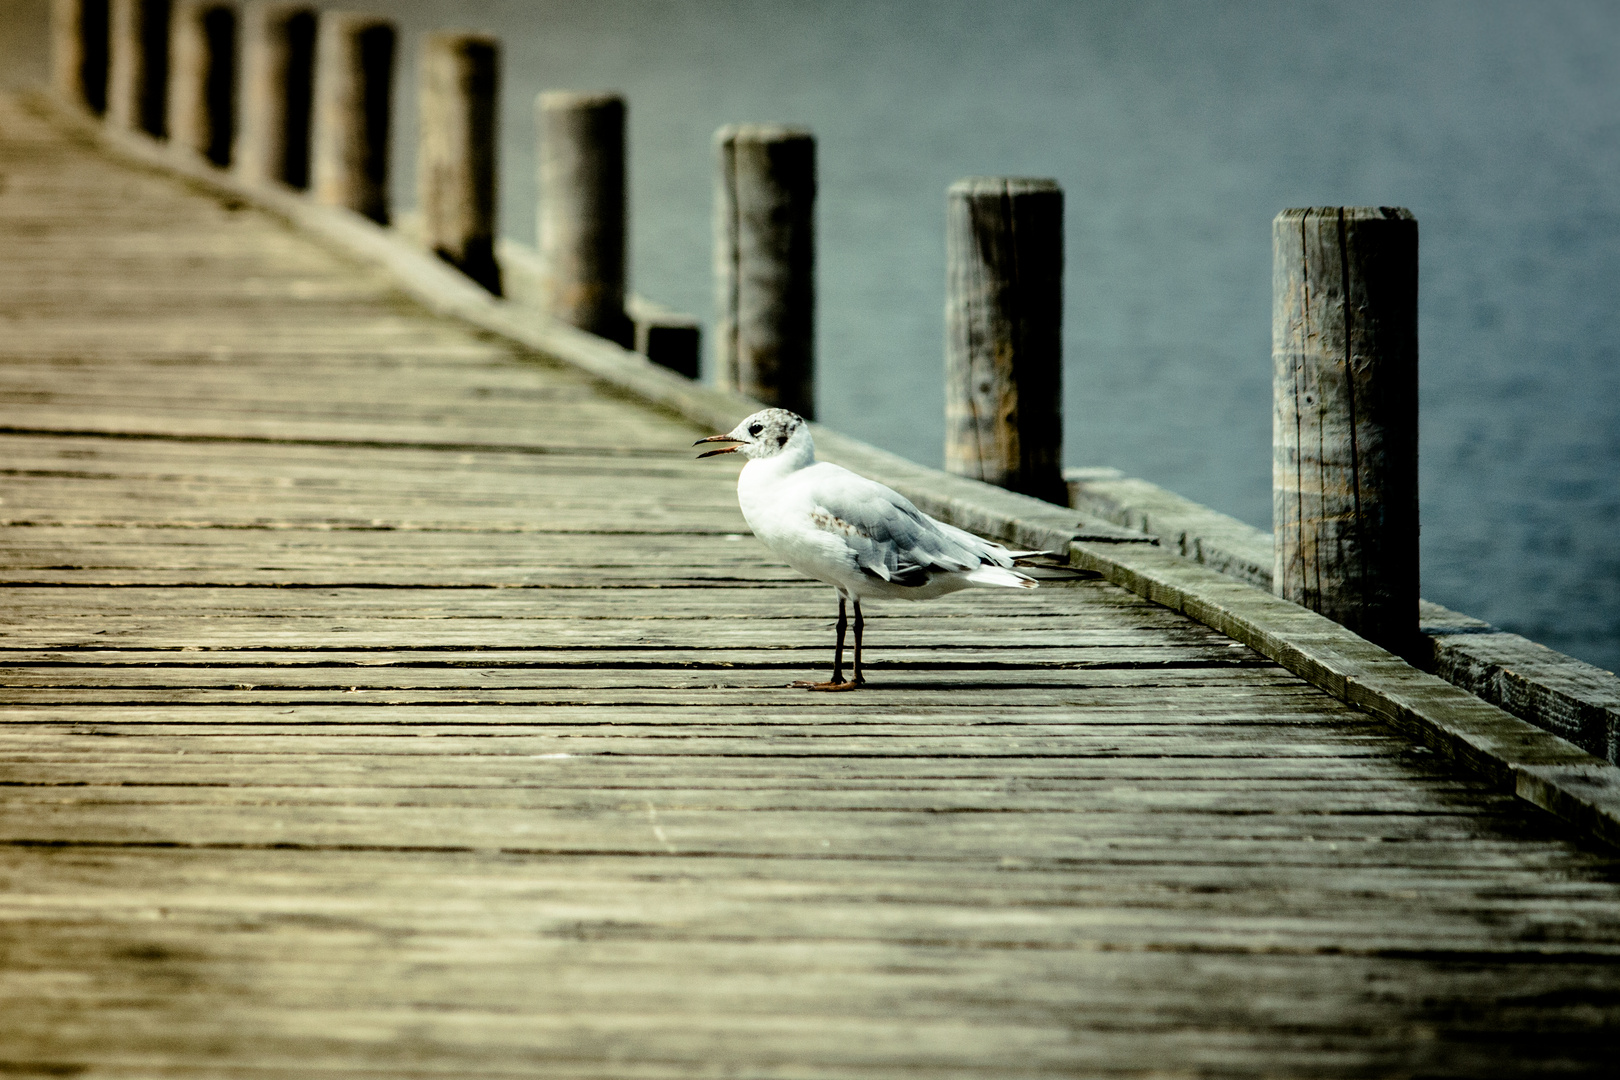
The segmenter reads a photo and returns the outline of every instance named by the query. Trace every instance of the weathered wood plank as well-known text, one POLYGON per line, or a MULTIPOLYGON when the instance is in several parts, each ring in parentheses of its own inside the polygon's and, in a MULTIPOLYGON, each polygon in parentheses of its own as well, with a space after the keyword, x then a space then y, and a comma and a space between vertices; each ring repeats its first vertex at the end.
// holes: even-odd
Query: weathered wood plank
MULTIPOLYGON (((1455 806, 1455 778, 1410 758, 1400 781, 1390 780, 1389 757, 1172 757, 1157 755, 1054 758, 999 756, 932 758, 818 756, 812 759, 717 756, 706 759, 700 772, 687 755, 616 755, 556 757, 498 753, 499 745, 480 744, 481 754, 406 754, 411 747, 396 742, 398 752, 381 756, 324 754, 320 743, 273 752, 210 752, 206 742, 192 741, 183 755, 169 745, 144 753, 100 739, 74 752, 57 752, 41 740, 10 748, 9 783, 34 783, 51 789, 102 780, 121 784, 172 775, 191 785, 231 784, 239 777, 288 778, 315 788, 360 781, 469 787, 511 785, 612 788, 630 792, 696 785, 837 791, 890 787, 967 791, 986 786, 1009 790, 1094 786, 1105 795, 1117 785, 1127 785, 1131 796, 1144 785, 1182 788, 1207 795, 1210 790, 1237 790, 1331 784, 1377 796, 1391 783, 1432 791, 1443 806, 1455 806), (567 760, 566 772, 535 763, 567 760)), ((1490 802, 1490 792, 1476 784, 1461 789, 1461 800, 1490 802)), ((1416 864, 1403 862, 1392 865, 1410 871, 1416 864)), ((174 735, 187 735, 184 725, 175 725, 174 735)), ((402 727, 401 738, 416 734, 402 727)))
POLYGON ((744 533, 726 470, 688 459, 689 426, 602 390, 589 376, 412 308, 391 283, 233 200, 111 165, 0 97, 0 458, 0 1069, 27 1075, 793 1077, 1116 1075, 1535 1075, 1606 1068, 1620 987, 1620 863, 1553 837, 1549 822, 1208 628, 1098 580, 879 609, 869 641, 879 688, 860 695, 804 695, 781 684, 826 663, 828 592, 775 563, 744 533))
MULTIPOLYGON (((1545 834, 1531 829, 1515 835, 1512 816, 1474 815, 1234 815, 1191 813, 970 812, 818 809, 707 811, 673 807, 640 799, 615 807, 400 806, 255 804, 145 805, 137 812, 122 804, 5 805, 0 843, 99 845, 271 846, 553 852, 595 852, 751 856, 763 858, 958 859, 1173 859, 1195 849, 1200 862, 1272 860, 1321 864, 1378 862, 1391 845, 1410 846, 1413 861, 1512 862, 1514 848, 1545 834)), ((1620 958, 1620 946, 1587 944, 1620 958)), ((1605 927, 1588 926, 1586 935, 1602 940, 1605 927)))
MULTIPOLYGON (((181 613, 194 618, 235 613, 304 614, 327 610, 357 617, 519 617, 534 613, 534 600, 522 590, 413 588, 409 590, 327 589, 293 591, 270 588, 201 587, 182 591, 157 586, 88 591, 69 587, 35 586, 11 590, 8 607, 37 619, 71 619, 146 612, 157 618, 181 613)), ((1029 592, 960 593, 940 604, 895 604, 882 607, 883 619, 928 619, 1039 620, 1058 615, 1081 642, 1100 629, 1126 634, 1151 630, 1162 641, 1231 641, 1226 636, 1092 578, 1029 592)), ((729 613, 759 619, 806 618, 808 604, 826 599, 826 586, 808 579, 764 591, 755 583, 683 591, 675 606, 663 606, 669 590, 658 584, 639 589, 617 588, 560 590, 546 597, 546 610, 561 615, 674 619, 729 613)))

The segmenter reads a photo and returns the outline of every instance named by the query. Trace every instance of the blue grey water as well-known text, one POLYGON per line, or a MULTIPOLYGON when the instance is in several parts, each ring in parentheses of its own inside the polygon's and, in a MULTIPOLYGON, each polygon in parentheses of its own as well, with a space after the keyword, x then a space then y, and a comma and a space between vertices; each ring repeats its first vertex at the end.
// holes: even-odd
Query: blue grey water
MULTIPOLYGON (((1270 524, 1270 219, 1285 206, 1405 205, 1420 219, 1423 595, 1612 670, 1620 666, 1620 6, 1609 0, 1397 2, 1087 2, 1045 0, 344 0, 394 15, 405 32, 401 85, 413 85, 416 33, 449 26, 492 30, 504 40, 502 232, 532 242, 535 188, 531 101, 540 89, 620 89, 630 101, 633 287, 646 296, 709 318, 710 133, 729 121, 790 122, 813 128, 820 146, 818 392, 822 420, 928 465, 942 460, 943 204, 949 182, 973 174, 1054 176, 1066 189, 1065 462, 1119 467, 1264 528, 1270 524)), ((414 102, 401 94, 394 154, 397 204, 413 203, 414 102)))

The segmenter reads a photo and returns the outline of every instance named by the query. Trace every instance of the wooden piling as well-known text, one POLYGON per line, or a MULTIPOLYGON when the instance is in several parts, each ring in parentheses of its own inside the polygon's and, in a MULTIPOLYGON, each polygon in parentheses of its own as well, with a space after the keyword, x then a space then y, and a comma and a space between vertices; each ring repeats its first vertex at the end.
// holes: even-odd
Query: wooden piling
POLYGON ((205 84, 208 72, 207 44, 202 19, 210 5, 204 0, 174 0, 170 16, 167 133, 171 143, 202 154, 208 145, 209 137, 205 84))
POLYGON ((169 139, 176 145, 187 148, 221 166, 229 163, 235 125, 236 69, 236 13, 231 7, 212 0, 176 0, 171 15, 169 65, 169 139))
POLYGON ((168 134, 170 43, 170 29, 173 15, 171 0, 140 0, 139 33, 138 47, 141 55, 138 109, 138 127, 156 138, 166 138, 168 134))
POLYGON ((78 106, 84 106, 82 21, 83 7, 82 0, 51 0, 51 79, 53 92, 60 101, 78 106))
POLYGON ((690 379, 698 378, 700 371, 701 345, 701 327, 697 319, 633 295, 626 297, 626 314, 633 325, 634 333, 633 349, 650 360, 690 379))
POLYGON ((121 130, 132 131, 141 130, 141 106, 146 80, 146 61, 142 33, 145 6, 142 0, 111 0, 109 11, 109 70, 106 119, 109 125, 121 130))
POLYGON ((424 36, 420 58, 418 165, 418 196, 423 218, 424 241, 435 253, 499 296, 502 290, 500 270, 495 257, 496 160, 499 43, 493 36, 463 33, 434 33, 424 36))
POLYGON ((1383 647, 1410 657, 1416 644, 1419 585, 1417 458, 1417 221, 1401 208, 1321 207, 1285 210, 1274 220, 1273 337, 1274 383, 1274 592, 1331 618, 1383 647))
POLYGON ((108 82, 110 71, 110 15, 109 0, 83 0, 81 20, 81 38, 83 54, 81 70, 81 81, 86 107, 95 115, 104 116, 106 111, 108 82))
POLYGON ((59 100, 100 115, 106 110, 109 57, 109 0, 51 0, 51 80, 53 89, 59 100))
POLYGON ((981 178, 960 179, 947 194, 946 415, 945 467, 947 471, 1066 505, 1068 492, 1062 478, 1062 418, 1063 192, 1053 179, 981 178))
POLYGON ((625 101, 618 94, 542 92, 535 103, 539 152, 538 175, 537 239, 541 262, 541 306, 556 318, 629 347, 633 331, 625 312, 627 236, 625 101))
POLYGON ((314 198, 320 203, 348 208, 385 225, 389 221, 388 167, 392 82, 396 37, 392 23, 360 13, 325 11, 319 18, 316 51, 315 103, 311 147, 311 178, 314 198))
POLYGON ((240 29, 241 84, 239 120, 232 157, 234 170, 244 179, 253 182, 277 181, 299 187, 307 185, 309 124, 313 86, 315 14, 306 4, 281 0, 258 0, 242 9, 240 29))
POLYGON ((717 172, 714 209, 714 266, 716 293, 716 367, 719 384, 813 419, 815 409, 814 376, 815 269, 814 208, 817 185, 814 137, 807 131, 790 127, 733 124, 716 132, 717 172))

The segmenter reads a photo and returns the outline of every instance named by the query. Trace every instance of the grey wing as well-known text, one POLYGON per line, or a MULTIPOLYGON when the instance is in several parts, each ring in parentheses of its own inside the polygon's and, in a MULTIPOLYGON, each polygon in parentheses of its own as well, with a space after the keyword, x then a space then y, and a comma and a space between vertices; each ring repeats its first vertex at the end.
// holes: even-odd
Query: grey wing
POLYGON ((902 496, 888 487, 848 474, 860 483, 839 484, 836 493, 823 491, 817 499, 813 519, 820 528, 841 536, 862 572, 895 584, 909 586, 925 584, 933 573, 971 570, 986 561, 985 541, 928 517, 902 496))
POLYGON ((1015 560, 1019 555, 1046 554, 1033 552, 1012 552, 1001 544, 983 538, 954 526, 929 518, 944 533, 978 554, 981 562, 1009 568, 1015 564, 1015 560))

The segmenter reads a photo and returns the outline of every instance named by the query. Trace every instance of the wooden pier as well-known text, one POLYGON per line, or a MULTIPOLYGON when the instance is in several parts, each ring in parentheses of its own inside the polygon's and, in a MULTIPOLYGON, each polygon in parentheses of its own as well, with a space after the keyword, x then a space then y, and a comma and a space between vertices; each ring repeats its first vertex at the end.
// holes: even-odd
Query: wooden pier
POLYGON ((1208 627, 1098 579, 875 610, 867 633, 870 692, 817 696, 783 686, 827 667, 832 592, 797 578, 746 534, 725 464, 692 460, 693 426, 548 357, 422 309, 387 278, 240 202, 113 160, 12 99, 0 99, 0 584, 0 1075, 107 1077, 580 1077, 1491 1076, 1612 1075, 1620 1020, 1620 862, 1530 807, 1208 627))

